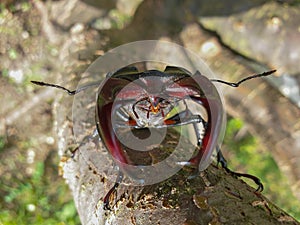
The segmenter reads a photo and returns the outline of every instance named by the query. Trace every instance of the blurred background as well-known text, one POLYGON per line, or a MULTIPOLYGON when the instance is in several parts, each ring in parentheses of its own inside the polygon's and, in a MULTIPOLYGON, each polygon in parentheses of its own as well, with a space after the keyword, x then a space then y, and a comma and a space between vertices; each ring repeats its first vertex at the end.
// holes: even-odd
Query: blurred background
POLYGON ((236 81, 249 75, 277 68, 276 74, 268 79, 256 79, 236 89, 228 87, 223 88, 228 116, 227 132, 222 147, 230 168, 259 176, 265 186, 264 195, 295 218, 300 221, 300 65, 300 0, 277 1, 273 0, 247 0, 235 1, 199 0, 173 1, 147 0, 74 0, 24 1, 2 0, 0 4, 0 171, 0 224, 80 224, 69 188, 61 176, 60 162, 66 160, 65 153, 68 149, 59 144, 67 138, 57 132, 72 115, 61 117, 57 109, 65 106, 59 105, 61 93, 52 89, 33 86, 29 80, 42 80, 46 82, 54 82, 72 88, 76 88, 76 79, 88 64, 108 50, 123 44, 138 40, 155 39, 172 41, 184 46, 199 55, 219 77, 225 80, 236 81))

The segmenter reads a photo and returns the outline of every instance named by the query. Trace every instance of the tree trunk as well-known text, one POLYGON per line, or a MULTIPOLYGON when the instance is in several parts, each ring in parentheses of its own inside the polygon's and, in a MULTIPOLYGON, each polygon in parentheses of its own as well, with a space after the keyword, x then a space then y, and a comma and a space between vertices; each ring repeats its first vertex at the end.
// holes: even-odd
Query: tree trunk
MULTIPOLYGON (((104 151, 103 146, 95 149, 95 143, 89 140, 75 152, 73 158, 64 157, 66 149, 75 149, 77 144, 74 144, 71 118, 72 106, 72 97, 64 97, 64 101, 58 96, 55 101, 56 111, 56 117, 55 121, 58 137, 59 153, 62 157, 61 164, 63 175, 71 189, 82 224, 176 224, 183 224, 187 225, 202 224, 300 224, 259 193, 242 181, 228 174, 214 164, 194 179, 187 179, 186 173, 180 173, 161 183, 149 186, 120 186, 115 197, 112 201, 112 211, 104 211, 103 206, 103 198, 113 184, 107 174, 98 173, 93 157, 99 151, 104 151)), ((149 0, 143 5, 148 10, 137 13, 133 22, 125 29, 121 31, 113 31, 105 32, 106 37, 111 42, 105 44, 106 50, 116 45, 139 39, 167 37, 179 42, 187 47, 196 49, 203 44, 205 40, 212 40, 217 43, 216 39, 209 34, 200 32, 197 37, 198 43, 187 41, 192 33, 186 32, 190 27, 188 26, 178 35, 184 25, 188 23, 187 17, 182 17, 176 26, 168 30, 169 22, 166 26, 156 16, 147 14, 159 13, 161 3, 157 2, 153 5, 149 0), (151 16, 160 25, 159 29, 151 30, 143 21, 151 16)), ((92 60, 93 50, 102 50, 102 48, 91 43, 105 42, 104 33, 99 35, 93 31, 86 31, 82 36, 79 42, 69 39, 65 41, 60 53, 63 60, 61 64, 62 68, 70 74, 80 74, 92 60)), ((245 67, 239 63, 239 59, 227 52, 219 46, 218 54, 211 56, 204 56, 213 68, 218 68, 222 71, 229 73, 239 67, 239 71, 246 71, 245 67), (219 65, 215 62, 217 56, 222 65, 231 65, 229 69, 219 65)), ((65 80, 60 76, 57 80, 65 80)), ((108 166, 99 164, 97 166, 108 166)), ((232 107, 228 108, 233 111, 232 107)))
MULTIPOLYGON (((180 172, 169 179, 161 183, 148 186, 128 186, 122 185, 118 188, 117 193, 111 201, 112 209, 111 211, 103 209, 103 198, 113 185, 105 174, 100 174, 94 164, 93 159, 86 160, 86 151, 94 151, 95 146, 92 142, 86 144, 81 148, 75 152, 75 156, 66 161, 63 168, 64 172, 64 177, 67 181, 72 191, 74 198, 82 224, 111 224, 115 225, 120 224, 152 224, 168 224, 172 225, 179 224, 272 224, 300 224, 291 217, 272 203, 260 193, 256 193, 255 190, 244 182, 226 173, 223 169, 219 168, 213 163, 209 168, 193 179, 187 179, 186 172, 180 172)), ((102 157, 101 162, 105 161, 102 157)))
MULTIPOLYGON (((94 141, 88 139, 79 149, 74 152, 74 157, 62 160, 63 175, 71 189, 82 224, 187 224, 300 224, 294 219, 272 203, 260 193, 256 193, 254 189, 241 180, 231 176, 214 164, 194 179, 187 179, 187 172, 180 173, 161 183, 148 186, 129 186, 121 185, 111 201, 112 207, 111 211, 103 209, 103 198, 114 184, 113 180, 106 174, 99 172, 98 167, 106 166, 102 157, 95 166, 96 154, 103 156, 104 147, 100 143, 100 147, 96 148, 94 141)), ((72 141, 72 123, 64 118, 70 118, 73 97, 64 96, 64 101, 56 104, 58 108, 57 121, 57 132, 59 136, 59 146, 65 150, 72 141)), ((111 161, 107 157, 107 162, 111 161)))

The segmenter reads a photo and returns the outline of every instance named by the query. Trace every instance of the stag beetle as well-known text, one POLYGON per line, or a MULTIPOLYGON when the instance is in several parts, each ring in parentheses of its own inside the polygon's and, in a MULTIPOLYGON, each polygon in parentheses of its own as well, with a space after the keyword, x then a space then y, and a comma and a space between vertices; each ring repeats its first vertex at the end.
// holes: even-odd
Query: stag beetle
MULTIPOLYGON (((208 167, 211 161, 211 157, 215 148, 217 151, 217 162, 229 173, 238 177, 246 177, 252 179, 258 186, 257 191, 263 191, 263 185, 258 177, 248 174, 238 173, 233 171, 228 168, 217 141, 223 115, 222 113, 223 106, 216 88, 213 82, 217 82, 233 87, 237 87, 244 82, 251 79, 270 75, 277 70, 273 70, 249 76, 235 83, 225 81, 217 79, 209 79, 199 72, 192 74, 184 68, 172 66, 167 66, 164 71, 154 70, 138 71, 136 67, 127 66, 112 73, 108 73, 105 80, 101 83, 97 96, 96 109, 96 117, 95 119, 98 133, 106 148, 119 168, 119 174, 114 185, 104 197, 104 209, 110 209, 110 197, 115 192, 122 180, 124 175, 131 176, 132 172, 130 168, 123 165, 133 165, 124 148, 118 135, 116 135, 116 129, 129 129, 134 132, 142 130, 147 132, 149 128, 154 128, 158 129, 192 124, 197 138, 197 146, 196 153, 188 160, 181 162, 175 162, 181 165, 190 165, 197 166, 200 172, 208 167), (188 99, 204 108, 206 112, 206 119, 199 113, 191 112, 187 100, 188 99), (172 111, 181 101, 186 106, 180 111, 172 111)), ((54 87, 66 91, 69 95, 74 95, 84 90, 86 87, 72 91, 59 85, 46 83, 37 81, 30 81, 37 85, 54 87)))

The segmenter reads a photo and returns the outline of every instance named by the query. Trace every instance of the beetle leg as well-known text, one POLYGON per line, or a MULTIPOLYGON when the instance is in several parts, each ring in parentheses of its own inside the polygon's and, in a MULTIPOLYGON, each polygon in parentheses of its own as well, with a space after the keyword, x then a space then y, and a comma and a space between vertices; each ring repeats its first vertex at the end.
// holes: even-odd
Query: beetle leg
POLYGON ((201 147, 202 145, 202 141, 203 137, 205 134, 206 128, 207 130, 208 123, 202 119, 202 121, 201 121, 203 125, 204 129, 204 132, 202 132, 199 130, 199 126, 198 128, 196 123, 192 124, 194 125, 194 130, 195 130, 198 142, 197 141, 197 146, 201 147))
POLYGON ((116 191, 123 179, 123 174, 120 170, 116 179, 115 183, 112 188, 108 191, 103 200, 104 203, 103 208, 105 210, 110 210, 111 212, 110 202, 110 198, 112 194, 116 192, 116 191))
POLYGON ((136 117, 136 118, 140 118, 139 117, 135 110, 135 107, 138 102, 135 102, 132 106, 132 110, 134 114, 136 117))
MULTIPOLYGON (((207 122, 200 116, 202 115, 193 115, 188 109, 184 111, 183 111, 178 114, 175 115, 169 119, 165 121, 166 125, 169 127, 181 125, 193 124, 194 129, 196 134, 198 151, 202 151, 201 150, 203 136, 206 134, 205 133, 203 134, 198 126, 200 125, 198 124, 203 124, 204 129, 204 133, 207 127, 207 122), (179 115, 184 113, 186 116, 184 117, 179 115)), ((201 152, 199 152, 199 153, 189 161, 185 162, 180 162, 176 163, 179 165, 188 166, 194 166, 198 165, 199 161, 200 161, 202 156, 201 152)), ((197 172, 189 177, 189 179, 191 179, 199 174, 198 169, 197 172)))
MULTIPOLYGON (((149 100, 148 99, 146 96, 145 98, 143 98, 136 102, 132 105, 132 110, 137 119, 139 118, 138 114, 137 114, 135 109, 137 104, 140 104, 138 103, 145 100, 149 100)), ((148 112, 150 111, 148 110, 147 110, 148 112)))
POLYGON ((227 162, 223 155, 218 145, 217 148, 217 164, 219 164, 219 162, 224 170, 234 176, 239 177, 243 177, 248 178, 254 181, 258 186, 256 190, 256 192, 262 192, 264 188, 263 184, 262 183, 258 177, 248 174, 235 172, 231 170, 227 167, 227 162))
MULTIPOLYGON (((191 124, 195 124, 204 122, 203 118, 199 115, 193 115, 183 118, 177 118, 176 114, 175 116, 169 119, 164 121, 165 123, 165 126, 169 127, 178 126, 186 125, 191 124)), ((160 126, 163 127, 164 125, 160 126)))
MULTIPOLYGON (((197 143, 197 147, 198 147, 197 151, 198 151, 197 155, 189 160, 189 162, 181 162, 181 165, 190 166, 197 166, 199 163, 202 157, 202 154, 201 149, 203 136, 205 135, 205 131, 207 127, 207 122, 202 119, 201 123, 203 124, 204 128, 204 133, 201 132, 197 124, 201 122, 195 123, 193 123, 194 128, 198 142, 197 143)), ((189 179, 193 179, 199 175, 200 172, 197 168, 194 173, 193 173, 187 178, 189 179)))
MULTIPOLYGON (((206 123, 202 117, 200 116, 202 115, 193 115, 189 110, 185 110, 178 113, 170 118, 166 120, 165 121, 165 126, 169 127, 176 126, 180 126, 189 124, 206 123)), ((164 126, 163 124, 162 128, 164 126)))
MULTIPOLYGON (((198 165, 202 157, 202 153, 201 149, 203 136, 206 134, 204 133, 203 135, 200 130, 198 126, 197 128, 197 123, 193 123, 194 128, 198 142, 197 143, 197 150, 198 152, 196 156, 192 158, 187 162, 180 162, 180 165, 189 166, 194 166, 194 167, 198 165)), ((198 176, 199 176, 200 172, 197 168, 192 174, 188 176, 188 179, 193 179, 198 176)), ((204 128, 204 132, 205 132, 207 124, 208 123, 203 120, 201 121, 203 124, 204 128)))
MULTIPOLYGON (((203 124, 204 129, 204 133, 205 131, 208 123, 200 116, 202 115, 193 115, 187 108, 187 110, 180 112, 181 113, 175 115, 169 119, 165 121, 165 124, 169 127, 176 126, 180 125, 193 124, 194 129, 196 134, 197 142, 197 151, 198 151, 197 155, 192 158, 188 161, 177 162, 177 165, 186 166, 197 166, 199 163, 201 159, 202 155, 201 149, 202 143, 202 139, 205 134, 206 133, 203 134, 198 126, 199 124, 203 124), (183 112, 186 116, 182 118, 179 114, 183 114, 183 112)), ((189 177, 188 175, 188 179, 193 179, 199 175, 199 171, 197 168, 189 177)))

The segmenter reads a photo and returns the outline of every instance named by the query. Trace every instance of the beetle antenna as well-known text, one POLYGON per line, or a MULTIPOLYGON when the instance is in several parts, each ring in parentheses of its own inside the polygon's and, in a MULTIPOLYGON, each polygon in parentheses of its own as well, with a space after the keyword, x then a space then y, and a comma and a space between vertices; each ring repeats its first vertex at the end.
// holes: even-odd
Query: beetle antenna
POLYGON ((61 89, 65 91, 70 95, 74 95, 88 88, 89 87, 97 85, 99 85, 99 83, 92 83, 88 85, 81 87, 78 89, 74 90, 70 90, 64 87, 59 85, 53 84, 37 81, 32 81, 30 82, 36 85, 42 86, 55 87, 53 88, 61 89))
POLYGON ((47 86, 56 88, 61 89, 65 91, 70 95, 74 95, 78 92, 75 92, 78 90, 74 90, 72 91, 62 86, 61 86, 54 84, 46 83, 38 81, 32 81, 30 82, 36 85, 43 86, 47 86))
POLYGON ((235 83, 225 81, 217 79, 211 79, 212 82, 217 82, 222 83, 228 85, 232 87, 237 87, 242 83, 248 80, 255 78, 261 77, 268 76, 274 73, 275 72, 277 71, 275 70, 270 70, 272 71, 268 71, 258 74, 254 74, 256 75, 249 76, 235 83))

